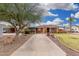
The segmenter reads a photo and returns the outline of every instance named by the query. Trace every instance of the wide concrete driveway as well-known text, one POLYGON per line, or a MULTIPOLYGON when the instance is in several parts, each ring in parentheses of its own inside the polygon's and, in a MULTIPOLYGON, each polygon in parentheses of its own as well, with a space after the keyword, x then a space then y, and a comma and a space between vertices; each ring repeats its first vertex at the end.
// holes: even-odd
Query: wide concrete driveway
POLYGON ((64 56, 67 54, 60 48, 52 41, 44 34, 34 34, 27 42, 15 51, 12 55, 13 56, 64 56))

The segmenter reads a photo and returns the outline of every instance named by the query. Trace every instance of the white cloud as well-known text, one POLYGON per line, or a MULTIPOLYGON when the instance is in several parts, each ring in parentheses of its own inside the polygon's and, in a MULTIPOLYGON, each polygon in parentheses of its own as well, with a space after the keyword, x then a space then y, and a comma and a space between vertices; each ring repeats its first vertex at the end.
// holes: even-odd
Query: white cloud
POLYGON ((30 25, 34 27, 42 25, 55 25, 59 26, 63 24, 62 23, 65 21, 63 20, 60 19, 60 18, 56 18, 52 21, 42 22, 30 25))
MULTIPOLYGON (((79 12, 74 13, 76 14, 71 14, 71 17, 78 18, 79 18, 79 12)), ((67 17, 66 19, 68 19, 67 17)))
POLYGON ((49 13, 48 11, 44 13, 44 16, 58 16, 58 14, 54 14, 50 12, 49 13))
POLYGON ((47 7, 48 3, 41 3, 41 8, 46 9, 44 10, 49 10, 51 8, 47 7))
POLYGON ((32 23, 31 22, 30 27, 35 27, 39 26, 39 23, 32 23))
POLYGON ((76 15, 72 14, 71 13, 71 17, 74 17, 76 15))
POLYGON ((46 25, 50 25, 54 23, 52 21, 48 21, 47 20, 46 25))
POLYGON ((77 9, 78 7, 79 6, 75 5, 73 3, 71 4, 74 9, 77 9))
POLYGON ((79 12, 78 12, 76 13, 75 14, 75 18, 79 18, 79 12))
POLYGON ((69 3, 49 3, 47 4, 43 4, 43 7, 48 10, 51 9, 61 9, 70 10, 75 8, 77 7, 73 4, 69 3))
POLYGON ((64 21, 59 18, 56 18, 52 21, 48 21, 44 24, 47 25, 61 25, 64 21))
POLYGON ((59 18, 55 18, 53 21, 53 23, 56 23, 54 24, 59 25, 63 23, 64 21, 59 18))
POLYGON ((44 11, 44 15, 50 15, 51 17, 51 15, 55 16, 59 16, 56 14, 51 14, 47 11, 50 9, 60 9, 71 10, 75 8, 77 8, 77 6, 76 6, 72 3, 42 3, 41 6, 42 9, 43 7, 44 11))

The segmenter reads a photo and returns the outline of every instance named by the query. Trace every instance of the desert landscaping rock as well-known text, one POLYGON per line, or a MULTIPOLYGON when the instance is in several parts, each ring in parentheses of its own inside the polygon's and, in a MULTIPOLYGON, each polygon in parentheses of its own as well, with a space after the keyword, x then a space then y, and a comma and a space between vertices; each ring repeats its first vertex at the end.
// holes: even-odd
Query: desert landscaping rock
MULTIPOLYGON (((22 36, 18 37, 21 39, 17 39, 10 44, 3 45, 5 44, 1 41, 0 42, 0 56, 7 56, 11 55, 14 51, 26 42, 32 35, 28 35, 26 36, 22 36)), ((3 36, 5 37, 1 38, 0 39, 4 40, 4 38, 8 36, 13 37, 15 35, 5 35, 3 36)), ((5 40, 6 40, 6 39, 5 38, 5 40)))

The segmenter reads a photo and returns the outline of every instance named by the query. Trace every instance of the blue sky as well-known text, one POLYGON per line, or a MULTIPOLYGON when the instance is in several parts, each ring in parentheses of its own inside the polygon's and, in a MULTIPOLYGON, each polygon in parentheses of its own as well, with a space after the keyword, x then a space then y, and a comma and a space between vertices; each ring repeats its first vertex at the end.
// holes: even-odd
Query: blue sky
POLYGON ((50 6, 53 6, 54 5, 55 7, 52 7, 48 9, 47 12, 50 12, 51 14, 54 14, 59 16, 52 16, 52 15, 47 15, 42 17, 42 20, 43 22, 48 22, 48 21, 51 21, 51 22, 57 18, 58 18, 64 21, 63 22, 64 24, 67 24, 69 22, 66 20, 66 18, 71 17, 71 14, 75 15, 73 17, 74 17, 74 19, 76 19, 76 22, 73 22, 73 25, 79 24, 79 17, 78 16, 79 15, 79 3, 75 3, 71 5, 70 3, 69 6, 65 3, 64 4, 60 4, 58 5, 56 4, 56 6, 54 4, 52 5, 51 3, 50 6), (66 8, 69 8, 68 10, 66 8), (66 7, 65 9, 64 7, 66 7), (72 9, 71 7, 73 7, 72 9), (71 7, 68 7, 71 6, 71 7), (60 5, 60 6, 59 5, 60 5), (63 6, 62 6, 63 5, 63 6), (54 8, 54 9, 53 9, 54 8), (78 15, 77 14, 78 14, 78 15), (76 17, 77 16, 77 17, 76 17))

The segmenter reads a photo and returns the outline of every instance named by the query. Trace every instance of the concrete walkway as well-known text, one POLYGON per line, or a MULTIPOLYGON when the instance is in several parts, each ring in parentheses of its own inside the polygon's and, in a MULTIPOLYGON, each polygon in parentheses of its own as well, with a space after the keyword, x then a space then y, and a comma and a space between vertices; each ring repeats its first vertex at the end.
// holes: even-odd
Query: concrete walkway
POLYGON ((66 53, 61 49, 52 41, 44 34, 36 34, 34 35, 23 45, 12 54, 12 56, 66 56, 66 53))

